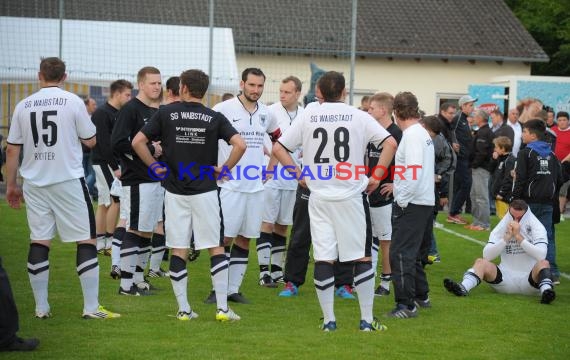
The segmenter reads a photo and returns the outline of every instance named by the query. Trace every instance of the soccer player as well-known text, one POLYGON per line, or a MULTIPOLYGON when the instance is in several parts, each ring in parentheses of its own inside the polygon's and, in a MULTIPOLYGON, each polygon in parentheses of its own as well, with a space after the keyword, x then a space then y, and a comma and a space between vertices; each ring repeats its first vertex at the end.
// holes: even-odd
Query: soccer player
MULTIPOLYGON (((264 188, 264 210, 260 236, 257 241, 257 252, 260 271, 259 284, 268 287, 276 287, 276 282, 283 282, 283 264, 288 226, 292 224, 292 217, 297 185, 296 179, 286 179, 280 175, 283 171, 281 166, 273 167, 275 162, 269 161, 268 173, 274 169, 277 176, 266 181, 264 188), (271 261, 271 270, 269 267, 271 261)), ((270 106, 269 110, 278 121, 281 131, 288 129, 293 121, 304 111, 298 103, 302 87, 301 81, 296 76, 289 76, 282 80, 280 87, 280 101, 270 106)), ((300 150, 294 154, 297 165, 300 163, 300 150)))
POLYGON ((371 142, 377 147, 382 143, 385 147, 378 163, 385 168, 389 166, 397 146, 395 140, 369 114, 340 102, 346 92, 344 75, 330 70, 318 80, 317 85, 324 99, 322 104, 305 111, 273 148, 273 153, 284 166, 295 167, 295 176, 306 184, 311 191, 309 202, 309 214, 315 261, 314 280, 317 294, 324 317, 322 331, 335 331, 337 326, 334 311, 334 276, 333 263, 337 261, 354 261, 354 280, 361 311, 360 329, 364 331, 385 330, 384 326, 374 319, 372 313, 374 293, 374 273, 371 262, 371 237, 370 216, 365 191, 370 192, 377 188, 385 170, 380 166, 375 169, 374 176, 369 178, 357 170, 363 170, 366 145, 371 142), (301 146, 303 150, 303 172, 297 167, 289 154, 301 146), (309 176, 308 171, 315 175, 309 176))
POLYGON ((420 117, 417 98, 411 92, 402 92, 397 94, 394 100, 394 113, 397 121, 403 133, 395 158, 395 165, 402 173, 394 176, 394 200, 392 212, 392 240, 390 248, 390 259, 396 306, 387 316, 397 318, 408 318, 417 316, 416 302, 422 307, 430 307, 428 294, 429 288, 422 262, 427 256, 431 241, 433 208, 435 201, 434 176, 435 172, 434 167, 435 158, 433 142, 427 131, 419 122, 420 117))
MULTIPOLYGON (((369 195, 370 211, 373 237, 372 250, 372 262, 374 271, 377 271, 378 255, 379 249, 381 249, 382 255, 382 265, 381 282, 375 291, 375 296, 385 296, 390 294, 391 272, 389 257, 389 252, 392 233, 391 217, 393 198, 393 183, 392 176, 388 175, 381 182, 378 188, 369 195)), ((377 93, 371 97, 369 104, 368 113, 384 128, 393 136, 397 143, 401 141, 402 132, 392 119, 393 105, 394 97, 388 93, 377 93)), ((375 148, 373 144, 369 144, 367 148, 368 167, 372 168, 377 165, 382 149, 375 148)), ((394 165, 394 159, 390 165, 394 165)))
POLYGON ((467 296, 471 290, 480 284, 483 279, 496 291, 500 293, 530 295, 541 295, 541 303, 549 304, 555 299, 549 262, 545 259, 548 241, 546 229, 532 212, 525 201, 518 199, 510 203, 508 212, 490 234, 489 240, 483 251, 483 257, 476 260, 472 267, 465 272, 461 283, 457 283, 448 278, 444 279, 444 286, 450 292, 458 296, 467 296), (492 261, 500 255, 500 264, 496 265, 492 261))
POLYGON ((23 192, 30 231, 31 244, 28 255, 28 272, 36 304, 35 316, 42 319, 51 317, 51 310, 48 300, 49 254, 51 242, 57 230, 62 241, 78 243, 76 263, 84 298, 83 317, 91 319, 114 318, 121 316, 104 308, 98 303, 99 271, 95 235, 95 220, 91 201, 84 177, 81 143, 91 148, 96 144, 95 127, 91 121, 84 105, 79 97, 60 88, 66 77, 66 65, 60 58, 50 57, 41 59, 39 77, 40 90, 18 103, 15 109, 7 141, 7 199, 11 208, 19 209, 22 198, 22 190, 16 182, 20 150, 24 149, 20 173, 24 180, 23 192))
POLYGON ((170 262, 170 277, 179 308, 177 315, 178 320, 189 320, 198 316, 191 308, 187 296, 187 274, 186 263, 191 236, 194 231, 196 249, 209 249, 211 260, 210 270, 217 301, 216 319, 220 321, 241 320, 227 305, 228 271, 228 260, 224 252, 221 228, 221 214, 216 179, 221 172, 230 170, 234 167, 246 150, 246 143, 233 127, 225 116, 206 107, 201 103, 209 84, 209 77, 201 70, 187 70, 180 75, 180 86, 182 102, 176 102, 162 107, 141 130, 133 140, 133 147, 145 164, 150 167, 155 161, 148 148, 149 140, 161 141, 168 168, 160 167, 160 171, 171 170, 170 174, 165 179, 165 229, 168 234, 167 246, 173 250, 170 262), (227 141, 232 147, 226 162, 217 167, 218 139, 227 141))
MULTIPOLYGON (((131 140, 158 109, 151 106, 159 99, 161 92, 161 75, 159 69, 149 66, 140 69, 137 76, 139 91, 136 97, 127 102, 120 110, 111 136, 112 146, 115 153, 119 154, 124 167, 121 178, 123 193, 121 200, 121 207, 126 217, 126 231, 121 247, 121 257, 120 261, 121 279, 119 294, 124 295, 139 295, 148 293, 150 286, 144 279, 144 269, 149 258, 152 232, 161 216, 163 200, 163 191, 159 179, 150 177, 147 167, 132 149, 131 140)), ((155 142, 148 145, 150 151, 156 159, 163 153, 160 144, 155 142)))
POLYGON ((129 81, 120 79, 113 82, 110 86, 110 98, 105 104, 97 108, 91 117, 91 119, 96 128, 96 138, 97 142, 91 153, 96 180, 95 184, 97 188, 98 196, 98 205, 95 217, 96 221, 97 246, 98 250, 104 250, 105 255, 111 255, 112 240, 116 227, 119 210, 119 197, 109 195, 111 187, 114 180, 121 177, 121 171, 118 162, 113 153, 111 145, 111 135, 117 113, 123 105, 131 99, 131 93, 133 86, 129 81))
MULTIPOLYGON (((232 125, 243 137, 247 145, 247 150, 236 166, 232 171, 231 178, 233 180, 220 183, 220 196, 224 217, 224 242, 228 245, 233 241, 233 245, 230 252, 230 260, 228 294, 228 300, 241 303, 249 302, 239 291, 248 264, 249 238, 259 238, 262 221, 264 196, 262 167, 264 163, 263 138, 265 133, 269 134, 273 143, 281 134, 277 121, 264 104, 258 101, 263 93, 265 78, 264 72, 257 68, 246 68, 242 73, 242 77, 240 82, 241 94, 236 97, 218 104, 213 108, 229 118, 232 125)), ((220 142, 218 159, 218 163, 222 164, 229 158, 231 147, 224 142, 220 142)))

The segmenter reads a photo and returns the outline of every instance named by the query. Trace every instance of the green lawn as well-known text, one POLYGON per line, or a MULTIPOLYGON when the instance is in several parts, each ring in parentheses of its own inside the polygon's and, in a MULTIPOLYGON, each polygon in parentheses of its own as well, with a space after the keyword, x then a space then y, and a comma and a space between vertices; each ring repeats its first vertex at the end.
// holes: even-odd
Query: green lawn
MULTIPOLYGON (((28 232, 24 210, 16 211, 9 209, 3 200, 0 206, 0 254, 9 273, 20 314, 20 336, 36 336, 42 340, 38 351, 26 354, 1 353, 1 359, 35 358, 40 359, 143 359, 147 358, 166 359, 186 358, 201 359, 314 359, 321 358, 362 359, 371 358, 396 359, 568 359, 570 355, 568 336, 570 332, 570 278, 562 278, 562 284, 556 288, 558 298, 549 306, 541 305, 538 298, 496 295, 484 283, 467 298, 458 298, 447 293, 441 284, 444 277, 459 279, 475 258, 481 256, 482 246, 438 229, 436 233, 442 262, 428 267, 433 308, 421 311, 419 318, 406 320, 384 319, 382 315, 393 307, 393 297, 376 298, 374 313, 388 326, 388 332, 362 333, 358 331, 359 309, 356 301, 337 299, 335 305, 339 329, 334 333, 323 333, 319 329, 321 313, 312 284, 312 268, 298 298, 284 299, 277 296, 279 289, 260 288, 257 284, 257 259, 253 244, 250 254, 250 265, 241 291, 252 300, 252 305, 232 305, 243 320, 235 323, 217 323, 214 319, 215 306, 202 303, 211 288, 208 257, 204 251, 197 261, 189 265, 189 300, 201 318, 188 322, 179 322, 174 316, 178 308, 168 279, 158 279, 152 282, 161 289, 152 297, 125 297, 117 295, 118 283, 109 277, 110 257, 101 257, 101 304, 123 315, 117 320, 81 320, 82 300, 79 283, 75 270, 75 246, 55 241, 50 254, 50 300, 53 318, 44 321, 33 318, 34 302, 26 271, 28 232)), ((570 220, 557 226, 558 262, 563 272, 570 273, 570 220)), ((486 242, 485 234, 464 230, 462 226, 444 224, 447 228, 486 242)))

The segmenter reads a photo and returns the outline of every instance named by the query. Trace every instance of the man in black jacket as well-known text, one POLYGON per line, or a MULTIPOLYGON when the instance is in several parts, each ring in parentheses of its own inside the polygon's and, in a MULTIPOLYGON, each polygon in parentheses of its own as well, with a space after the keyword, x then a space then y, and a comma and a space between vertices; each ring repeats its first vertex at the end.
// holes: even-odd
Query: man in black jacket
POLYGON ((466 225, 467 223, 460 215, 463 205, 469 196, 472 183, 472 178, 471 171, 469 167, 469 161, 473 139, 467 118, 473 110, 477 98, 473 98, 467 94, 459 99, 458 104, 461 110, 453 119, 452 126, 453 147, 457 154, 457 160, 454 180, 455 188, 447 222, 466 225))
POLYGON ((472 179, 473 181, 470 193, 472 204, 473 223, 466 228, 477 231, 487 231, 490 227, 489 184, 492 154, 494 146, 493 141, 494 135, 488 124, 488 116, 486 112, 482 110, 477 110, 474 116, 474 120, 479 128, 473 140, 473 147, 470 159, 470 167, 472 171, 472 179))

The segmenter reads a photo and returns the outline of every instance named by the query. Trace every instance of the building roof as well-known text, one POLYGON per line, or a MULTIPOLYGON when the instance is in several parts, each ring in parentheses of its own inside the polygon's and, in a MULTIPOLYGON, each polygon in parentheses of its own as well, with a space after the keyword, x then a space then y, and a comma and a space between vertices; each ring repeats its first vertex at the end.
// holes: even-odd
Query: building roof
MULTIPOLYGON (((401 58, 427 58, 505 61, 547 62, 549 58, 502 0, 359 0, 357 15, 357 56, 401 58)), ((232 28, 237 52, 348 56, 350 49, 350 38, 352 1, 346 0, 215 0, 214 26, 232 28)), ((147 23, 177 25, 208 26, 208 0, 195 1, 175 0, 111 0, 104 6, 103 1, 83 0, 64 1, 65 18, 74 19, 147 23)), ((58 18, 58 0, 22 0, 1 2, 0 16, 58 18)))

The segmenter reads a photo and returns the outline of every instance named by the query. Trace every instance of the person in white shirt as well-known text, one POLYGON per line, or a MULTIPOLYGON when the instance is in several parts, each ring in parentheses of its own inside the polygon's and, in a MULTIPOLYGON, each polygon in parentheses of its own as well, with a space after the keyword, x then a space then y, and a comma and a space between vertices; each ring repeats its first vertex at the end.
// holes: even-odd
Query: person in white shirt
POLYGON ((537 219, 523 200, 517 199, 510 202, 509 211, 492 231, 488 242, 483 251, 483 257, 476 260, 471 268, 466 271, 461 283, 457 283, 448 278, 444 279, 444 287, 450 292, 458 296, 467 296, 471 290, 480 284, 483 279, 496 291, 500 293, 530 295, 541 295, 541 303, 550 304, 555 298, 549 262, 545 259, 548 241, 546 231, 541 222, 537 219), (500 256, 501 261, 498 266, 491 261, 500 256))
POLYGON ((314 272, 314 283, 323 314, 322 331, 335 331, 337 326, 334 311, 334 275, 333 264, 337 261, 354 261, 354 281, 361 309, 360 330, 365 331, 385 330, 384 326, 374 319, 372 313, 374 290, 374 272, 371 261, 372 235, 368 202, 365 192, 371 192, 377 188, 391 161, 396 148, 396 140, 368 114, 341 101, 346 91, 344 75, 331 70, 318 79, 317 85, 325 101, 320 105, 306 109, 274 146, 273 153, 279 162, 293 171, 301 183, 305 182, 311 192, 309 200, 309 216, 315 263, 314 272), (382 145, 384 149, 372 177, 367 178, 364 163, 367 145, 371 142, 378 148, 382 145), (296 166, 289 153, 303 146, 303 170, 296 166))
POLYGON ((519 113, 516 107, 509 110, 507 124, 509 126, 513 129, 514 133, 514 139, 512 151, 512 155, 516 157, 521 145, 522 141, 522 129, 521 125, 518 120, 519 116, 519 113))
MULTIPOLYGON (((241 94, 234 98, 217 104, 213 109, 224 114, 246 142, 247 150, 233 170, 222 173, 231 180, 220 182, 220 199, 222 208, 224 228, 224 243, 228 246, 234 241, 230 253, 230 260, 228 294, 228 301, 243 303, 249 302, 239 291, 247 268, 249 252, 249 239, 254 238, 259 238, 262 223, 264 195, 263 180, 264 176, 263 169, 264 161, 263 140, 266 133, 270 136, 272 143, 282 134, 277 120, 264 104, 258 101, 262 95, 266 78, 262 70, 255 68, 246 68, 242 73, 242 79, 240 83, 241 94)), ((220 141, 218 153, 218 163, 223 164, 228 159, 232 147, 224 141, 220 141)), ((211 302, 212 293, 206 302, 211 302)))
POLYGON ((428 132, 419 122, 420 117, 418 103, 416 96, 409 92, 401 92, 395 96, 393 107, 396 120, 403 132, 395 158, 394 183, 394 200, 392 212, 392 240, 390 250, 390 259, 394 288, 396 307, 386 315, 396 318, 409 318, 418 316, 417 305, 424 308, 431 306, 428 295, 429 287, 426 274, 422 265, 422 260, 426 258, 431 244, 432 220, 433 207, 435 203, 434 182, 434 167, 435 159, 433 142, 428 132))
POLYGON ((95 216, 84 176, 81 143, 91 148, 96 144, 95 134, 96 130, 81 99, 77 96, 60 88, 66 77, 66 64, 57 56, 41 59, 39 77, 40 90, 18 103, 15 109, 7 141, 7 189, 6 196, 9 206, 16 209, 20 208, 21 200, 25 199, 31 241, 28 257, 28 273, 36 305, 35 314, 37 318, 51 318, 51 309, 48 301, 49 253, 51 242, 57 230, 62 241, 77 243, 76 269, 80 280, 84 300, 83 317, 92 319, 115 318, 121 316, 105 309, 98 303, 99 283, 99 271, 95 235, 95 216), (20 173, 24 180, 23 191, 16 182, 19 158, 21 149, 24 150, 20 173))
MULTIPOLYGON (((267 166, 268 174, 274 174, 265 182, 264 190, 263 219, 260 236, 257 240, 257 250, 260 273, 259 278, 259 285, 267 287, 276 287, 278 282, 283 282, 283 273, 284 257, 288 228, 293 222, 293 211, 296 195, 297 183, 296 179, 287 179, 282 176, 284 170, 280 164, 275 165, 276 161, 273 157, 267 166)), ((282 132, 286 131, 296 119, 304 110, 298 103, 301 93, 302 85, 301 80, 294 76, 288 76, 282 80, 280 87, 280 101, 268 107, 269 112, 276 118, 282 132)), ((300 164, 302 151, 298 150, 294 155, 296 163, 300 164)), ((266 148, 271 149, 270 137, 265 136, 266 148)))

